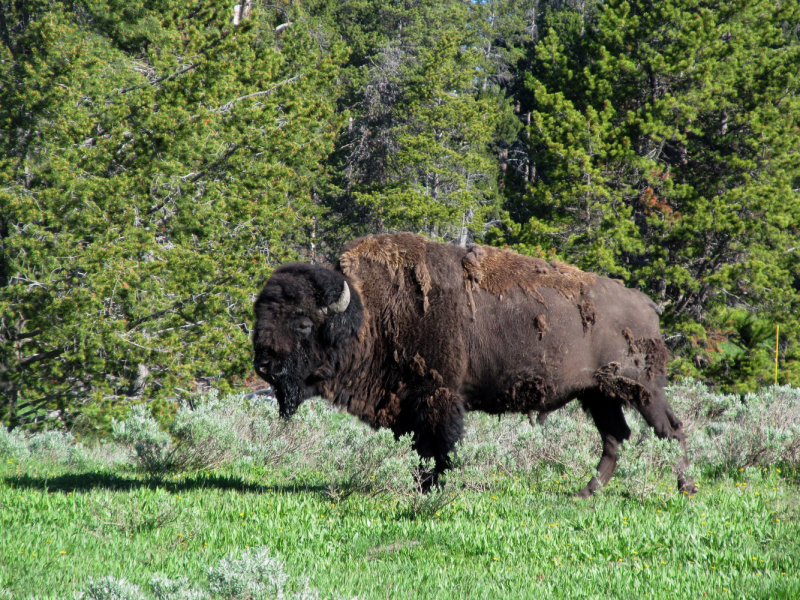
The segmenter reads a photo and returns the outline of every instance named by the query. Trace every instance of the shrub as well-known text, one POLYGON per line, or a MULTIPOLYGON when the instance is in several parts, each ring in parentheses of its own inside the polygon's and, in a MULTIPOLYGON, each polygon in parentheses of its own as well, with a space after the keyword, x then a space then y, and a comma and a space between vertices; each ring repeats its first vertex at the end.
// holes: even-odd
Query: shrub
POLYGON ((209 569, 209 588, 213 593, 221 595, 232 600, 255 600, 284 597, 284 589, 288 576, 284 573, 281 561, 271 556, 266 548, 260 548, 247 551, 238 559, 227 558, 220 561, 219 566, 209 569))
POLYGON ((668 389, 676 410, 683 419, 688 434, 690 458, 709 472, 718 472, 730 469, 760 466, 778 462, 800 463, 800 390, 788 386, 770 387, 742 397, 735 395, 713 393, 705 386, 690 379, 668 389))
POLYGON ((123 579, 119 579, 109 576, 100 579, 96 581, 90 580, 87 588, 83 590, 80 596, 84 600, 145 600, 145 597, 137 586, 123 579))
MULTIPOLYGON (((289 586, 290 578, 285 572, 282 561, 273 557, 267 549, 262 547, 245 551, 239 558, 228 557, 221 560, 217 566, 208 569, 207 589, 197 589, 184 576, 174 581, 162 574, 152 577, 149 582, 150 591, 155 600, 271 600, 275 599, 298 600, 319 600, 320 594, 303 582, 298 585, 289 586)), ((145 600, 150 597, 143 593, 138 586, 127 581, 108 576, 96 581, 91 580, 85 589, 76 596, 84 600, 145 600)), ((0 600, 4 600, 1 591, 0 600)))
MULTIPOLYGON (((654 493, 663 476, 668 473, 677 475, 676 468, 683 452, 679 444, 672 441, 656 437, 651 429, 635 411, 631 411, 630 418, 627 419, 632 432, 629 440, 620 447, 619 455, 618 468, 616 472, 617 477, 624 481, 624 485, 629 491, 642 497, 654 493)), ((671 492, 669 488, 663 492, 671 492)))
POLYGON ((209 597, 207 593, 192 587, 187 578, 183 577, 176 580, 172 580, 163 575, 156 575, 149 582, 150 591, 156 600, 205 600, 209 597))
POLYGON ((242 409, 242 395, 229 396, 223 400, 219 400, 216 391, 197 402, 195 407, 184 406, 179 409, 170 431, 177 442, 173 458, 174 463, 173 468, 180 470, 194 470, 215 468, 229 463, 241 454, 240 443, 245 430, 252 420, 242 409))
POLYGON ((143 470, 151 474, 200 470, 220 467, 241 456, 241 443, 245 430, 251 421, 240 407, 241 396, 232 396, 220 401, 215 392, 196 401, 194 406, 183 406, 178 411, 169 433, 162 431, 146 405, 135 405, 127 419, 113 422, 112 428, 114 439, 132 448, 134 459, 143 470))
POLYGON ((28 440, 28 449, 30 454, 36 456, 37 458, 60 463, 64 463, 68 462, 71 449, 75 442, 74 437, 71 433, 56 431, 47 431, 32 435, 28 440))
POLYGON ((594 426, 576 402, 557 412, 551 414, 544 424, 531 426, 527 417, 519 415, 505 415, 500 418, 479 414, 471 415, 468 421, 464 438, 458 445, 454 465, 463 472, 464 478, 474 486, 481 486, 482 481, 488 481, 491 474, 504 471, 531 472, 544 464, 562 472, 589 474, 598 461, 599 437, 594 426))
POLYGON ((311 400, 302 404, 291 420, 281 419, 276 403, 264 402, 250 405, 248 409, 250 422, 245 431, 244 454, 253 461, 268 465, 293 468, 316 467, 327 436, 340 425, 343 416, 336 413, 323 403, 311 400))
POLYGON ((129 416, 123 421, 112 420, 112 435, 115 440, 132 448, 134 452, 133 457, 142 469, 149 473, 159 473, 167 471, 172 467, 173 446, 170 436, 161 430, 146 404, 132 406, 129 416))
POLYGON ((396 440, 393 433, 386 428, 373 432, 354 420, 341 421, 337 428, 329 431, 322 449, 319 468, 329 475, 328 494, 335 499, 341 499, 357 492, 374 496, 385 495, 408 496, 417 492, 417 486, 413 474, 419 463, 419 456, 413 451, 411 436, 407 435, 396 440))
POLYGON ((26 458, 29 454, 26 441, 17 429, 9 432, 5 427, 0 426, 0 457, 5 458, 9 458, 18 460, 26 458))

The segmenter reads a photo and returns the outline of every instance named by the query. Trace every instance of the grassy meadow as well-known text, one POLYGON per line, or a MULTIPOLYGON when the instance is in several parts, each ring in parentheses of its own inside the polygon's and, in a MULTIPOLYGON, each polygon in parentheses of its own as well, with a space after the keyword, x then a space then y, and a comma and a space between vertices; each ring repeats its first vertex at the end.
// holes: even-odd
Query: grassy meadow
POLYGON ((415 459, 407 440, 395 441, 361 428, 352 419, 311 403, 290 426, 280 422, 268 406, 246 407, 241 397, 214 401, 175 419, 183 424, 162 435, 145 416, 116 426, 114 440, 86 445, 64 434, 5 435, 0 444, 0 598, 113 598, 698 598, 800 598, 800 473, 796 470, 800 393, 783 387, 746 399, 718 396, 693 383, 670 391, 687 425, 700 491, 694 498, 677 493, 670 467, 675 451, 652 439, 636 419, 629 418, 634 434, 613 482, 591 500, 574 500, 597 459, 599 439, 581 411, 572 407, 553 415, 544 427, 533 428, 521 417, 492 418, 473 414, 453 472, 441 491, 421 496, 407 471, 415 459), (215 448, 203 432, 223 443, 221 432, 203 429, 224 418, 233 419, 224 426, 235 433, 229 446, 215 448), (198 448, 215 463, 207 468, 197 462, 198 448))

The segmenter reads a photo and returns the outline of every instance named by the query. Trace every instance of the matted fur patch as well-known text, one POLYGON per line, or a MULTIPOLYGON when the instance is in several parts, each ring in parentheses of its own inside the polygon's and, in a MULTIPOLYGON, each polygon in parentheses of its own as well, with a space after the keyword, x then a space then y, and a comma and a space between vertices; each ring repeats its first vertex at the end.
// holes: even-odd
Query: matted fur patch
POLYGON ((595 274, 584 272, 574 266, 558 261, 547 262, 543 259, 525 256, 509 251, 475 244, 469 247, 466 255, 462 260, 465 277, 474 287, 478 286, 496 295, 500 295, 513 286, 518 286, 526 293, 532 295, 543 304, 545 303, 538 290, 542 288, 551 288, 568 298, 576 300, 587 286, 595 281, 595 274))

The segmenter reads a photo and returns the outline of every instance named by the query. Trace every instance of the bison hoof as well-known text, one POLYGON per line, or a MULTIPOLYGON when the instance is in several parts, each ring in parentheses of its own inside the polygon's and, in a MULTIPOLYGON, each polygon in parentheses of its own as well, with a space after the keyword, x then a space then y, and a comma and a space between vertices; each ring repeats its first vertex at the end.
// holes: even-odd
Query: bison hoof
POLYGON ((694 495, 698 492, 698 488, 692 479, 681 476, 678 479, 678 486, 679 492, 683 493, 687 495, 694 495))
POLYGON ((597 490, 600 486, 600 484, 596 477, 592 477, 589 483, 580 491, 575 494, 575 498, 588 498, 592 496, 597 490))

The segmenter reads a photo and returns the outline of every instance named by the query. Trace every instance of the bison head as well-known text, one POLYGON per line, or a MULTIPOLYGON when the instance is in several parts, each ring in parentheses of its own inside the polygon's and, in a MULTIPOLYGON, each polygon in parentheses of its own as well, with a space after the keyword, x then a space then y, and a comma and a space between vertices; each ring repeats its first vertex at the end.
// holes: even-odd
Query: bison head
POLYGON ((254 367, 258 375, 272 385, 275 390, 282 416, 287 418, 294 414, 304 400, 320 392, 323 383, 333 377, 347 352, 348 343, 358 335, 363 319, 363 308, 358 294, 350 287, 342 274, 331 269, 303 263, 292 263, 276 269, 265 285, 254 304, 255 320, 253 335, 254 353, 254 367))

